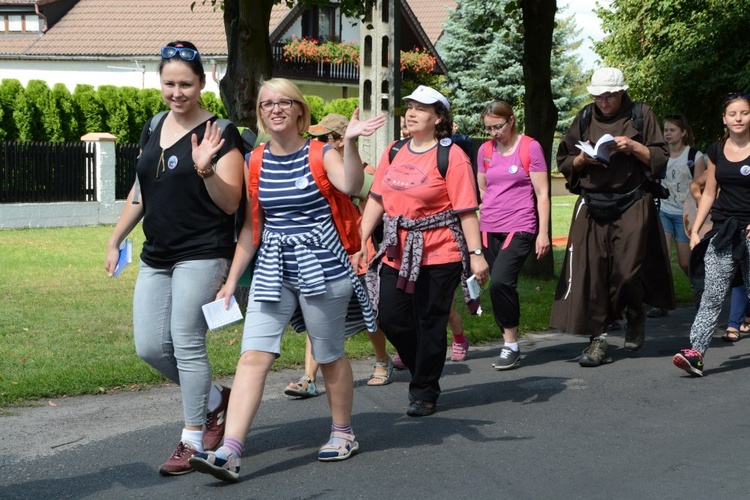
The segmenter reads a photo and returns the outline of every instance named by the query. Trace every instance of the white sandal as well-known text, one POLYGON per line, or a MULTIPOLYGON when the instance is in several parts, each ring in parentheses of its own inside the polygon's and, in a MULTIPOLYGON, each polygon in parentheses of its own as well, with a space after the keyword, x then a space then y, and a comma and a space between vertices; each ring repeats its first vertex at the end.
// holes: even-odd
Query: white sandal
POLYGON ((335 431, 330 434, 329 441, 319 449, 318 456, 318 461, 339 461, 347 459, 352 455, 358 451, 359 447, 354 435, 335 431))

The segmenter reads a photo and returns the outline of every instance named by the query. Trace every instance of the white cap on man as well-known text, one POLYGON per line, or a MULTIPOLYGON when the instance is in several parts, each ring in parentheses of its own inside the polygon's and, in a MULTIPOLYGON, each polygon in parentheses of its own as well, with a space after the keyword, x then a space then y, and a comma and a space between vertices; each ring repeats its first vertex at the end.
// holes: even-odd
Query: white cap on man
POLYGON ((430 87, 420 85, 408 96, 403 97, 403 100, 413 100, 421 103, 430 105, 440 101, 449 111, 450 109, 450 105, 447 99, 444 95, 430 87))

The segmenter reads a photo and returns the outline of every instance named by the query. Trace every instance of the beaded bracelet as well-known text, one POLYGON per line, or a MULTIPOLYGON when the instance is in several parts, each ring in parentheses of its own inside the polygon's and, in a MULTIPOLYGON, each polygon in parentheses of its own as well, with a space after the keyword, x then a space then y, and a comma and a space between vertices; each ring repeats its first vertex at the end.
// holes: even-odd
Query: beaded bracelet
POLYGON ((203 169, 199 169, 196 164, 195 166, 194 164, 194 168, 197 173, 201 178, 205 179, 213 175, 214 175, 215 171, 213 167, 214 166, 210 164, 207 168, 203 169))

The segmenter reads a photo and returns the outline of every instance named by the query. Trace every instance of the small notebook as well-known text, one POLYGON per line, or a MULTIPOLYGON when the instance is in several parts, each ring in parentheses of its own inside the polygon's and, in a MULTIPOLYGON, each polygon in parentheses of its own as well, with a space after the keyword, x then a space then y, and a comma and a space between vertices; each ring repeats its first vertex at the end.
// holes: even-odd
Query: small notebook
POLYGON ((214 331, 240 321, 243 319, 242 313, 233 295, 230 300, 229 308, 225 309, 224 305, 225 299, 223 298, 217 300, 209 303, 202 306, 203 313, 210 330, 214 331))
POLYGON ((132 263, 133 245, 133 240, 128 238, 122 242, 119 248, 119 256, 117 264, 113 273, 113 277, 119 277, 124 270, 128 265, 132 263))
POLYGON ((477 299, 486 291, 489 286, 489 280, 482 288, 477 281, 475 275, 470 276, 466 281, 469 293, 471 299, 477 299))

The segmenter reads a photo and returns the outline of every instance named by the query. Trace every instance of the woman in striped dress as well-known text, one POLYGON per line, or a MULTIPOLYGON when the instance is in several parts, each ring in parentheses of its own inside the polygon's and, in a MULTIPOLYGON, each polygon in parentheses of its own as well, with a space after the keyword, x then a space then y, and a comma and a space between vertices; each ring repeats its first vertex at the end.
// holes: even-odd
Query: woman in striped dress
MULTIPOLYGON (((281 353, 281 338, 295 310, 301 308, 312 346, 313 356, 321 365, 332 416, 331 438, 317 453, 322 462, 348 459, 359 448, 350 424, 353 396, 353 376, 350 364, 344 353, 344 328, 348 304, 353 291, 359 298, 369 330, 374 331, 376 327, 372 311, 362 286, 356 276, 336 230, 329 205, 314 181, 310 167, 310 141, 301 135, 310 126, 310 109, 298 88, 288 80, 277 78, 264 82, 260 90, 256 108, 259 132, 272 137, 266 147, 252 154, 263 154, 259 180, 260 224, 253 223, 252 200, 249 190, 246 216, 227 281, 216 297, 230 300, 238 281, 257 250, 258 257, 252 283, 243 336, 241 356, 237 367, 228 409, 224 443, 215 453, 201 453, 190 458, 192 468, 226 481, 238 480, 244 441, 261 402, 266 377, 274 361, 281 353), (252 231, 255 224, 262 236, 259 246, 252 231)), ((358 194, 363 184, 363 170, 355 141, 358 136, 371 134, 386 122, 383 115, 361 122, 356 110, 345 134, 346 146, 343 157, 332 146, 325 146, 322 154, 326 175, 335 188, 348 195, 358 194)))

